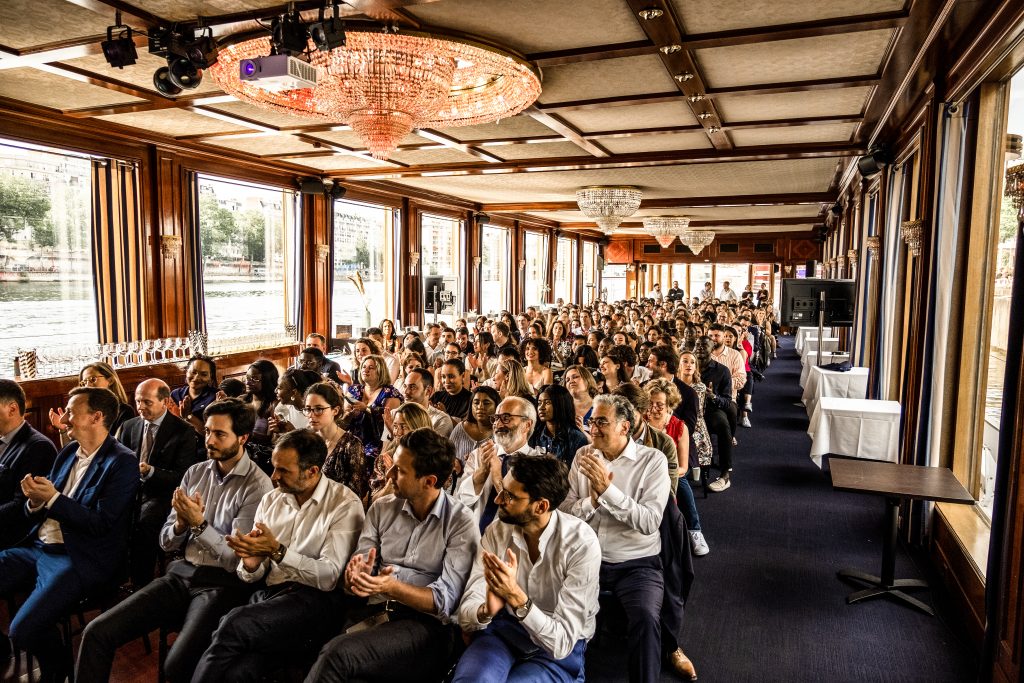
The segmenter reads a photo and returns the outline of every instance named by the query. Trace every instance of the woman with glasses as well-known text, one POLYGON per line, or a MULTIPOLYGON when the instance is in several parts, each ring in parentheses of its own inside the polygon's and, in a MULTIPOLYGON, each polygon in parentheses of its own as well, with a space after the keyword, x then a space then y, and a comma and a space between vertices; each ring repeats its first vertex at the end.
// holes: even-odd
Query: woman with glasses
POLYGON ((333 385, 323 382, 311 386, 305 391, 303 414, 307 417, 310 429, 314 430, 326 442, 328 454, 322 469, 323 474, 329 478, 347 486, 363 500, 365 508, 369 494, 369 480, 365 463, 364 446, 358 438, 339 425, 339 417, 342 412, 342 398, 333 385))
POLYGON ((346 418, 349 428, 363 443, 368 471, 382 446, 382 439, 385 429, 390 433, 391 427, 391 412, 404 401, 404 397, 391 385, 391 377, 383 356, 374 354, 364 358, 359 369, 360 384, 352 384, 346 392, 350 405, 346 418))
POLYGON ((302 411, 304 404, 304 394, 311 386, 321 381, 321 377, 315 372, 290 367, 281 377, 276 388, 277 404, 272 415, 268 421, 269 432, 275 437, 295 429, 302 429, 308 427, 308 419, 302 411))
POLYGON ((477 386, 472 392, 470 411, 466 419, 458 423, 448 437, 455 447, 456 468, 460 474, 467 456, 485 441, 490 440, 493 435, 492 419, 500 402, 501 398, 496 390, 487 386, 477 386))
MULTIPOLYGON (((123 386, 113 368, 105 362, 96 362, 84 366, 79 374, 79 387, 104 388, 109 390, 117 397, 119 404, 118 413, 109 430, 110 435, 115 435, 122 424, 136 415, 123 386)), ((48 416, 52 426, 60 433, 61 446, 67 445, 69 441, 66 436, 67 428, 60 422, 65 410, 61 408, 49 410, 48 416)))
POLYGON ((421 428, 432 428, 432 421, 427 411, 417 403, 405 403, 394 410, 392 421, 392 437, 383 447, 374 464, 373 474, 370 479, 370 491, 371 503, 380 497, 394 492, 392 481, 387 475, 394 464, 394 457, 398 447, 400 439, 406 434, 421 428))
POLYGON ((577 425, 576 414, 572 396, 566 388, 552 383, 542 388, 537 404, 538 419, 544 425, 537 441, 537 446, 565 463, 567 467, 571 465, 577 451, 589 443, 587 436, 577 425))

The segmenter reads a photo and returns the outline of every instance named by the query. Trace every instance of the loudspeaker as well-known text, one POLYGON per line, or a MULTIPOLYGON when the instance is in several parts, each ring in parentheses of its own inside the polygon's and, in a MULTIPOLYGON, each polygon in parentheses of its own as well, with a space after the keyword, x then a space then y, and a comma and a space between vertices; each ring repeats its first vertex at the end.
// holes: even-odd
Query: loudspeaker
POLYGON ((885 147, 876 147, 870 149, 867 155, 860 157, 857 163, 859 171, 862 177, 866 178, 874 175, 881 171, 883 167, 891 163, 893 159, 890 152, 885 147))
POLYGON ((817 262, 816 260, 807 260, 805 266, 805 277, 811 278, 815 277, 816 268, 817 262))
POLYGON ((777 264, 773 264, 773 273, 779 273, 780 271, 780 265, 776 263, 777 264))
POLYGON ((309 177, 299 179, 299 189, 302 194, 324 194, 325 188, 323 181, 317 178, 309 177))

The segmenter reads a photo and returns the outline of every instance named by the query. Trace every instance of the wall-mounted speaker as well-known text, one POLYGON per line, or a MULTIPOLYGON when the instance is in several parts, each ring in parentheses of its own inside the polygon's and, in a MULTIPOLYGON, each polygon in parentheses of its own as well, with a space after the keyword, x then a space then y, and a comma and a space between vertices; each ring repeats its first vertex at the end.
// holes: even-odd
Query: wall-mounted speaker
POLYGON ((859 171, 862 177, 866 178, 874 175, 881 171, 883 167, 893 162, 892 154, 887 148, 880 146, 871 148, 867 155, 860 157, 857 163, 859 171))

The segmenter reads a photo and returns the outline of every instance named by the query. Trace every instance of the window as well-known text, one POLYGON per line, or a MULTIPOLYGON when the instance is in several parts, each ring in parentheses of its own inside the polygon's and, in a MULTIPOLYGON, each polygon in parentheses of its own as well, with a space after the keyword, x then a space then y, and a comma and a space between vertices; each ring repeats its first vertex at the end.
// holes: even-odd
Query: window
POLYGON ((749 281, 749 264, 744 263, 742 264, 717 264, 715 271, 715 287, 716 295, 720 295, 724 289, 724 283, 728 281, 730 290, 736 293, 737 298, 741 297, 742 293, 749 281))
POLYGON ((703 291, 706 283, 713 283, 712 266, 710 263, 696 263, 690 265, 689 272, 689 281, 688 292, 689 296, 694 297, 703 298, 703 291))
POLYGON ((386 257, 393 224, 393 212, 391 208, 348 201, 334 201, 332 321, 332 334, 337 336, 339 325, 350 325, 354 328, 363 328, 376 325, 383 319, 390 317, 389 312, 393 310, 392 301, 387 283, 391 282, 390 269, 393 260, 386 257), (363 293, 358 292, 356 282, 362 279, 363 293))
MULTIPOLYGON (((0 377, 14 377, 14 361, 18 348, 37 348, 43 364, 56 345, 93 345, 99 341, 92 266, 91 211, 91 168, 89 160, 57 153, 0 144, 0 309, 0 377)), ((69 353, 68 367, 58 370, 60 374, 77 372, 78 361, 69 353)), ((60 356, 50 356, 54 362, 60 362, 60 356)), ((81 355, 95 356, 94 351, 81 355)))
POLYGON ((598 252, 596 243, 588 241, 583 241, 583 269, 582 273, 583 283, 583 303, 588 304, 594 301, 597 295, 596 283, 597 269, 597 258, 598 252))
POLYGON ((507 229, 485 224, 482 229, 481 258, 481 313, 497 313, 508 308, 509 288, 510 235, 507 229))
POLYGON ((292 321, 286 283, 290 271, 297 203, 294 191, 243 184, 233 181, 200 176, 198 181, 200 234, 203 263, 203 290, 207 332, 212 340, 253 334, 283 332, 292 321))
POLYGON ((432 283, 440 281, 443 292, 438 299, 439 308, 436 313, 427 313, 431 322, 437 317, 445 319, 449 324, 453 324, 455 319, 460 317, 457 312, 465 309, 461 297, 461 279, 460 275, 463 264, 460 257, 464 252, 462 238, 462 221, 456 218, 427 214, 421 214, 421 259, 425 293, 430 292, 432 283))
POLYGON ((606 265, 602 275, 602 282, 604 286, 604 300, 611 302, 622 300, 627 298, 626 283, 626 264, 619 265, 606 265))
POLYGON ((769 263, 765 264, 753 264, 753 274, 752 289, 754 293, 755 301, 758 292, 761 288, 762 284, 766 285, 770 295, 773 287, 772 278, 773 280, 773 264, 769 263))
POLYGON ((574 302, 575 298, 576 255, 577 247, 576 240, 571 238, 559 237, 557 241, 554 286, 554 295, 556 300, 560 298, 566 303, 574 302))
POLYGON ((525 275, 524 294, 524 306, 538 305, 546 302, 548 289, 547 280, 547 235, 533 232, 526 232, 524 236, 525 275))

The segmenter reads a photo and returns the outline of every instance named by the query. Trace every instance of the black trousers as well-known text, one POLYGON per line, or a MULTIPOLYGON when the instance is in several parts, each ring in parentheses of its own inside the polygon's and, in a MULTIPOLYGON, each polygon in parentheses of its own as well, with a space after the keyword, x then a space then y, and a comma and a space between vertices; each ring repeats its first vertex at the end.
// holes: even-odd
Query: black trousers
POLYGON ((664 578, 660 557, 653 556, 617 563, 602 562, 600 570, 600 589, 614 594, 625 611, 627 624, 628 669, 630 683, 648 683, 659 680, 661 667, 661 611, 664 594, 664 578))
POLYGON ((142 497, 139 511, 133 527, 130 540, 129 565, 129 577, 135 589, 140 589, 153 580, 160 551, 159 544, 159 533, 170 512, 170 496, 166 499, 151 497, 142 497))
POLYGON ((260 680, 264 674, 294 661, 296 654, 310 643, 318 647, 328 635, 339 631, 344 619, 344 603, 337 592, 329 593, 299 583, 286 583, 255 591, 247 604, 233 609, 222 618, 211 642, 199 661, 191 680, 195 683, 249 683, 260 680))
POLYGON ((719 454, 719 465, 722 472, 732 470, 732 439, 735 432, 736 410, 736 404, 731 402, 728 409, 720 409, 706 410, 704 416, 705 422, 709 433, 717 435, 719 454), (730 411, 732 418, 730 422, 730 411))
MULTIPOLYGON (((434 617, 399 605, 398 611, 390 613, 389 621, 354 633, 342 633, 328 642, 321 650, 318 658, 305 679, 306 683, 340 683, 439 680, 452 652, 452 630, 434 617)), ((382 606, 373 606, 366 611, 366 615, 382 612, 382 606)))
POLYGON ((89 623, 83 634, 76 667, 76 680, 82 683, 101 683, 109 680, 116 649, 160 627, 178 629, 178 634, 167 655, 164 670, 167 679, 173 682, 189 681, 199 659, 207 647, 220 618, 232 608, 245 603, 252 589, 227 571, 213 567, 198 567, 181 560, 171 563, 165 575, 153 581, 89 623))

